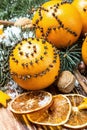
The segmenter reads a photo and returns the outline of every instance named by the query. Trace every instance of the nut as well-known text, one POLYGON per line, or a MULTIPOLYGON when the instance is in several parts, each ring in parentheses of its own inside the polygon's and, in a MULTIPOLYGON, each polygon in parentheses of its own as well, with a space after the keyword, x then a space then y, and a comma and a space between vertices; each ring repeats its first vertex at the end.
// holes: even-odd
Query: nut
POLYGON ((75 82, 75 76, 69 71, 63 71, 62 73, 61 71, 57 84, 57 86, 59 90, 60 91, 64 93, 69 93, 73 90, 75 82))

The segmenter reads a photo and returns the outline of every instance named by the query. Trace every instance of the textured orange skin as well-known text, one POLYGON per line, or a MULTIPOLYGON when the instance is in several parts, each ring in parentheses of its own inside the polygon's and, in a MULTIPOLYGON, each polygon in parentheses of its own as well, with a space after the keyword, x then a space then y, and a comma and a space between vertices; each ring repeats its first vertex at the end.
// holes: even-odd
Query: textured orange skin
POLYGON ((4 32, 3 31, 3 25, 0 25, 0 34, 1 36, 4 32))
POLYGON ((72 2, 72 6, 73 5, 76 7, 80 14, 82 19, 82 26, 83 24, 82 30, 82 34, 86 33, 87 31, 87 0, 75 0, 72 2), (83 10, 85 7, 86 11, 83 10))
MULTIPOLYGON (((52 64, 53 58, 54 54, 53 56, 54 51, 53 50, 52 45, 47 42, 46 43, 46 44, 48 48, 46 56, 44 54, 44 56, 43 60, 39 60, 39 62, 37 63, 35 63, 35 58, 40 59, 41 54, 43 57, 44 49, 44 44, 43 46, 42 41, 40 38, 38 42, 35 38, 34 40, 30 39, 29 39, 32 43, 30 50, 28 47, 30 45, 24 41, 26 40, 22 41, 22 46, 21 50, 25 53, 29 53, 29 58, 27 58, 24 56, 20 56, 19 53, 18 49, 20 46, 20 42, 15 48, 14 50, 13 48, 13 53, 15 57, 19 62, 18 64, 16 63, 12 60, 12 56, 11 55, 9 59, 10 73, 12 73, 13 72, 18 74, 19 75, 32 75, 40 73, 44 71, 48 67, 49 67, 50 64, 52 64), (34 56, 31 56, 31 54, 33 51, 33 46, 36 46, 37 49, 37 53, 34 54, 34 56), (21 64, 24 63, 28 63, 28 67, 23 67, 21 64), (32 65, 29 64, 30 60, 31 59, 34 64, 32 65)), ((18 83, 18 85, 25 89, 30 90, 37 90, 45 88, 52 84, 55 80, 55 76, 57 76, 60 69, 60 60, 59 55, 57 55, 57 59, 52 68, 50 68, 51 70, 42 76, 34 77, 34 76, 29 79, 24 80, 17 77, 13 75, 12 76, 13 80, 18 83)))
POLYGON ((86 37, 82 45, 82 56, 83 60, 87 66, 87 37, 86 37))
MULTIPOLYGON (((63 48, 71 45, 79 38, 82 28, 82 24, 80 15, 76 8, 70 4, 67 3, 67 4, 60 5, 57 10, 56 14, 59 19, 61 20, 64 25, 64 28, 56 29, 55 31, 53 30, 52 29, 48 37, 47 38, 48 41, 51 41, 55 46, 59 48, 63 48), (65 30, 63 29, 66 28, 68 28, 73 31, 78 35, 76 36, 75 36, 71 34, 65 30)), ((52 27, 58 28, 58 26, 60 26, 57 20, 53 17, 52 13, 53 11, 53 10, 49 8, 52 7, 56 4, 61 2, 57 1, 53 0, 55 1, 50 1, 43 4, 42 7, 44 7, 46 9, 51 10, 48 12, 46 12, 42 10, 41 12, 43 19, 39 21, 38 25, 43 28, 44 32, 45 35, 46 33, 48 28, 54 28, 52 27)), ((40 10, 37 10, 32 20, 33 24, 35 24, 36 20, 39 19, 39 15, 38 11, 40 10)), ((43 37, 41 32, 40 29, 36 28, 36 37, 40 38, 43 37)))

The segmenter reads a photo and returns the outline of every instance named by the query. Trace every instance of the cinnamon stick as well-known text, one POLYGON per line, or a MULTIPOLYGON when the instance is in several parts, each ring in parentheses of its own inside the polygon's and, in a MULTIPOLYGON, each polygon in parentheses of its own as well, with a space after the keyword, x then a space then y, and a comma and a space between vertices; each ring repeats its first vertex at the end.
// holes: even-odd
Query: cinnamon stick
POLYGON ((2 25, 11 26, 9 25, 14 25, 14 22, 4 20, 0 20, 0 24, 2 25))
POLYGON ((33 28, 32 22, 33 21, 29 19, 24 17, 25 18, 19 18, 17 21, 13 22, 4 20, 0 20, 0 25, 11 26, 18 26, 24 28, 33 28))
POLYGON ((74 74, 78 81, 81 86, 87 95, 87 84, 83 81, 83 77, 77 69, 76 71, 75 69, 74 74))

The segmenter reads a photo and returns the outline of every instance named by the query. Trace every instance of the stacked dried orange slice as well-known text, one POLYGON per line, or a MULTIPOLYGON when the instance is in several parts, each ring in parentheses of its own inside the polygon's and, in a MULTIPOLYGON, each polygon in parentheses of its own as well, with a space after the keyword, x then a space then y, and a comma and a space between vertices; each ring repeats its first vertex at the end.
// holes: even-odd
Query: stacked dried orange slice
POLYGON ((39 90, 41 91, 36 90, 38 91, 30 91, 26 93, 21 94, 11 101, 9 107, 12 112, 19 114, 27 114, 28 117, 30 121, 37 124, 46 125, 51 125, 53 126, 62 125, 66 122, 67 122, 68 119, 70 115, 71 111, 71 104, 69 100, 66 96, 60 94, 60 95, 51 96, 53 95, 48 92, 44 91, 39 90))
POLYGON ((41 125, 55 126, 59 126, 62 125, 63 127, 67 127, 71 129, 77 129, 82 128, 87 126, 87 109, 80 109, 79 106, 81 105, 85 98, 84 96, 77 94, 71 94, 65 95, 61 94, 55 95, 50 94, 49 92, 43 91, 39 90, 41 91, 32 91, 25 93, 21 94, 17 97, 11 101, 10 106, 10 110, 15 113, 20 114, 27 114, 28 119, 33 123, 41 125))
POLYGON ((43 91, 31 91, 21 94, 11 101, 9 107, 11 111, 15 113, 20 114, 30 113, 41 109, 49 107, 50 104, 51 106, 52 102, 52 95, 50 93, 43 91))
POLYGON ((81 95, 77 94, 68 94, 67 96, 69 99, 71 103, 72 109, 69 119, 64 125, 65 126, 69 128, 80 129, 86 127, 87 127, 87 109, 79 109, 80 104, 84 102, 83 101, 85 97, 81 95))
POLYGON ((53 102, 52 104, 47 110, 43 111, 42 110, 28 114, 30 116, 28 116, 31 122, 42 125, 49 125, 53 126, 62 125, 66 122, 67 122, 68 119, 70 115, 71 111, 71 105, 69 100, 66 96, 62 95, 55 95, 57 96, 53 96, 53 102))

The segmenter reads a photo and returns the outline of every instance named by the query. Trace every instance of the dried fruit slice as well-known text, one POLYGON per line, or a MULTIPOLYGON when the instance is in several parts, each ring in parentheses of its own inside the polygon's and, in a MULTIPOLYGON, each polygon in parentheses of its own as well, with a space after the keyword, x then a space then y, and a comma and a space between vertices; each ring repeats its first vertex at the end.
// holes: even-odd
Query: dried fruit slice
POLYGON ((83 99, 83 101, 78 107, 79 110, 83 109, 87 109, 87 97, 83 99))
POLYGON ((50 106, 52 102, 52 96, 49 92, 43 91, 31 91, 21 94, 11 101, 10 105, 9 106, 10 110, 15 113, 19 114, 23 114, 33 112, 41 109, 46 108, 50 106))
POLYGON ((57 126, 60 125, 64 124, 69 118, 71 111, 71 104, 69 100, 66 96, 62 95, 55 95, 57 96, 53 96, 53 102, 52 104, 48 109, 44 110, 39 110, 39 111, 28 114, 27 115, 30 121, 36 124, 45 125, 57 126))
POLYGON ((87 126, 87 109, 85 110, 80 110, 79 111, 78 106, 83 102, 84 96, 77 94, 70 94, 66 96, 69 98, 69 99, 71 103, 72 107, 72 109, 71 114, 67 123, 63 125, 69 128, 72 128, 77 129, 82 128, 87 126))

